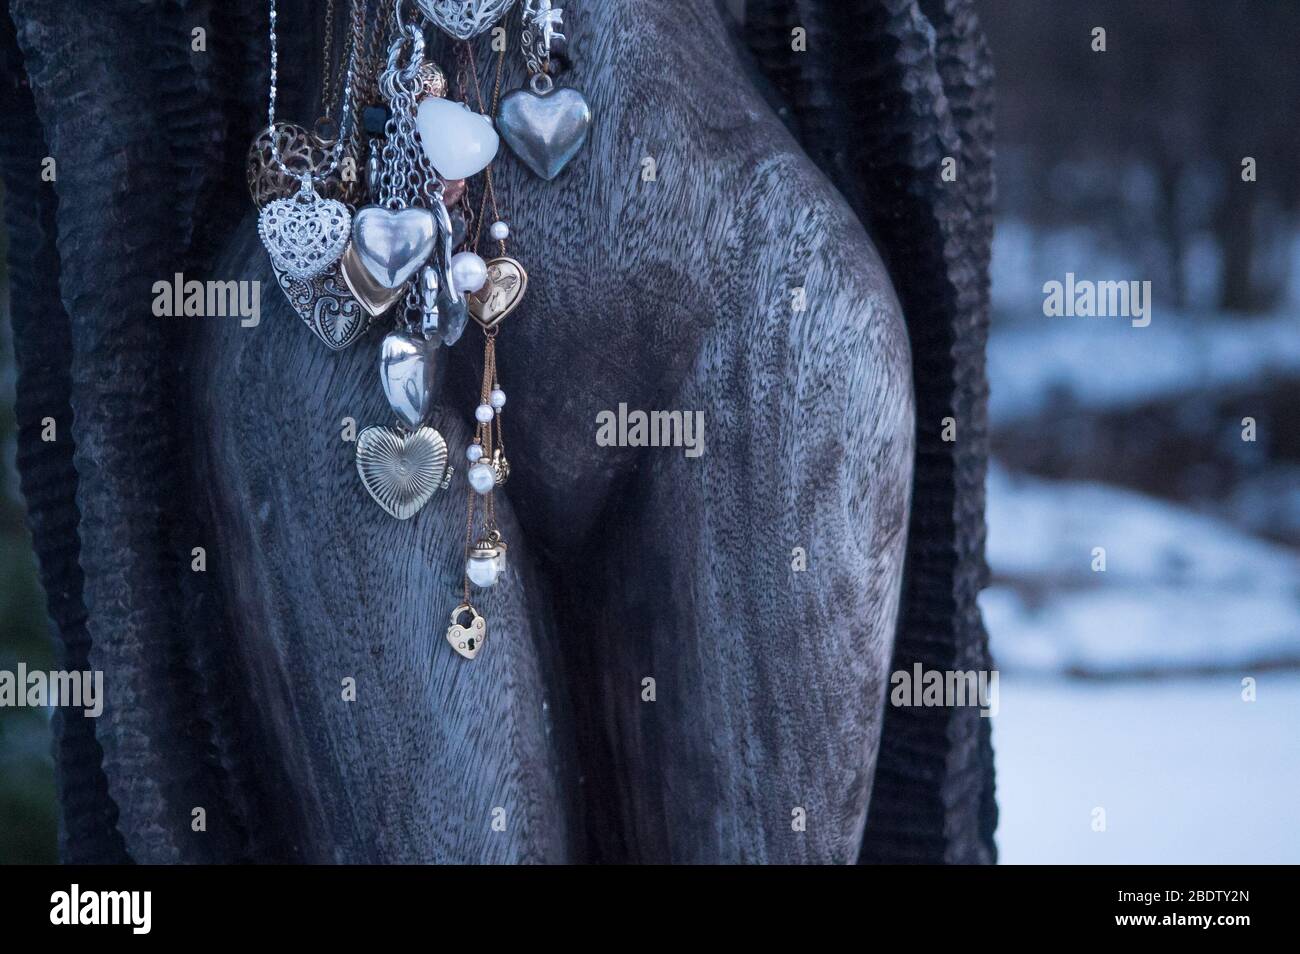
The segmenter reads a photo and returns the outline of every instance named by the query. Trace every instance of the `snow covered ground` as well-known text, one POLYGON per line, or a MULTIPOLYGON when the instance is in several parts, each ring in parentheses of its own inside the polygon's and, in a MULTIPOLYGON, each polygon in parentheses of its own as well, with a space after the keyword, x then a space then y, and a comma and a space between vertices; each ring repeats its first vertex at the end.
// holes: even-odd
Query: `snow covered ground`
POLYGON ((1259 381, 1269 375, 1300 377, 1300 318, 1290 314, 1245 320, 1204 319, 1160 310, 1158 302, 1150 326, 1133 328, 1127 320, 1111 318, 1036 317, 991 335, 987 363, 991 383, 990 416, 1000 426, 1044 412, 1055 399, 1103 411, 1205 389, 1228 389, 1259 381))
POLYGON ((1008 473, 994 466, 988 482, 988 559, 996 582, 980 596, 996 662, 1002 670, 1047 674, 1082 672, 1090 675, 1181 672, 1254 666, 1300 666, 1300 555, 1290 548, 1253 537, 1224 522, 1133 492, 1101 484, 1044 480, 1008 473), (1105 572, 1093 570, 1095 548, 1105 548, 1105 572))
POLYGON ((1112 683, 1002 675, 999 712, 992 720, 1000 817, 997 838, 1002 863, 1300 863, 1300 672, 1257 673, 1257 701, 1244 702, 1239 674, 1165 680, 1129 680, 1112 683), (1096 809, 1104 810, 1105 831, 1093 831, 1096 809))

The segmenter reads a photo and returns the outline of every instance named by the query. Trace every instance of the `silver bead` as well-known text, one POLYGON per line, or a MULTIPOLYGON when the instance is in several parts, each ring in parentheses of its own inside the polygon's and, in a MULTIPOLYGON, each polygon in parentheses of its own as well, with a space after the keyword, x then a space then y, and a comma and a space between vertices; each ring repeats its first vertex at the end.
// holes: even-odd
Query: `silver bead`
POLYGON ((486 424, 491 422, 495 413, 492 406, 488 404, 481 404, 476 408, 475 417, 478 422, 486 424))
POLYGON ((489 232, 491 237, 495 240, 502 241, 508 238, 510 234, 509 226, 506 222, 498 220, 491 225, 489 232))
POLYGON ((499 411, 506 405, 506 394, 502 389, 496 388, 490 392, 490 403, 493 409, 499 411))

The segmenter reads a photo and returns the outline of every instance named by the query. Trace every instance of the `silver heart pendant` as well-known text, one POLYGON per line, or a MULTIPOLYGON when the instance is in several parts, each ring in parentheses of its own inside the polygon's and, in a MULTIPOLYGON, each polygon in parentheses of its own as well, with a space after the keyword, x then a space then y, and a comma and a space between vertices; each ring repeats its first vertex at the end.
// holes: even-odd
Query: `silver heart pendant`
POLYGON ((391 331, 383 340, 380 359, 380 375, 382 387, 391 407, 400 420, 412 429, 419 428, 430 411, 435 389, 437 365, 436 358, 438 343, 436 339, 426 340, 423 336, 391 331))
POLYGON ((364 486, 380 506, 393 517, 404 520, 414 516, 428 501, 437 490, 446 488, 450 483, 452 469, 447 466, 448 451, 445 440, 438 431, 428 427, 421 427, 405 435, 391 428, 372 425, 361 432, 357 441, 357 468, 364 486))
POLYGON ((353 249, 362 267, 378 285, 390 290, 401 288, 425 262, 434 250, 437 233, 436 219, 429 210, 418 207, 392 209, 371 205, 358 210, 352 228, 353 249))
POLYGON ((544 92, 519 89, 502 98, 497 117, 497 128, 512 150, 537 176, 551 181, 558 175, 584 144, 591 122, 591 110, 585 98, 577 89, 566 87, 544 92))
POLYGON ((276 267, 272 262, 277 281, 289 302, 310 330, 332 350, 341 350, 352 344, 364 334, 371 318, 340 279, 339 269, 334 265, 310 279, 299 279, 276 267))
POLYGON ((347 244, 352 220, 346 205, 339 201, 320 197, 306 179, 297 195, 272 201, 261 210, 258 223, 259 234, 276 268, 299 280, 307 280, 321 273, 340 258, 347 244))
POLYGON ((514 0, 417 0, 418 6, 425 17, 445 32, 459 40, 466 40, 478 35, 493 26, 513 5, 514 0))

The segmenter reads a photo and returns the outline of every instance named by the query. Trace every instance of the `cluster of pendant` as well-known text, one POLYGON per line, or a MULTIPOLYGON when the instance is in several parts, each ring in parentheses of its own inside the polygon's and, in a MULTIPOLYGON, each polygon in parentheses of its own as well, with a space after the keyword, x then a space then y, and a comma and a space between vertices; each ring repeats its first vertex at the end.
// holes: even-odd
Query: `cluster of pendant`
POLYGON ((424 59, 424 27, 403 21, 403 8, 412 1, 421 16, 456 39, 468 42, 495 25, 516 0, 381 0, 382 22, 394 24, 386 65, 375 84, 384 101, 357 111, 351 100, 358 38, 354 36, 336 141, 323 141, 299 127, 274 122, 277 69, 275 0, 271 0, 271 90, 268 128, 255 140, 249 163, 250 189, 261 210, 257 226, 279 283, 304 324, 329 348, 340 351, 360 339, 373 321, 391 317, 393 326, 380 343, 379 383, 396 420, 363 428, 356 441, 356 467, 363 487, 382 509, 397 520, 412 519, 438 491, 449 488, 453 474, 446 440, 429 422, 435 396, 438 347, 456 343, 471 317, 486 336, 483 389, 473 414, 475 437, 465 451, 469 504, 464 600, 453 610, 446 640, 460 655, 473 660, 486 640, 487 621, 469 601, 469 589, 494 587, 505 572, 507 547, 496 524, 491 494, 510 477, 501 426, 507 396, 496 377, 495 342, 502 321, 521 303, 529 281, 523 265, 503 252, 512 230, 500 219, 486 230, 503 254, 487 261, 467 246, 466 225, 448 212, 465 196, 466 182, 492 165, 502 140, 539 178, 554 179, 581 147, 592 119, 584 97, 574 89, 556 89, 549 74, 549 49, 561 16, 548 0, 521 0, 524 51, 532 77, 530 86, 502 97, 494 119, 447 97, 448 83, 437 65, 424 59), (364 188, 336 174, 344 154, 361 151, 347 121, 354 112, 363 115, 368 148, 364 188), (475 513, 481 514, 482 533, 474 539, 475 513))

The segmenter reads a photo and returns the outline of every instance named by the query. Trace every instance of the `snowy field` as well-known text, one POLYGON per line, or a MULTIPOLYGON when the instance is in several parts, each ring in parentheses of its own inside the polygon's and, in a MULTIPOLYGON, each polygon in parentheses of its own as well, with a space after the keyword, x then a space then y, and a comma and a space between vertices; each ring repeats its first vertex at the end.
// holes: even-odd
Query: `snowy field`
POLYGON ((1001 863, 1294 863, 1300 858, 1300 672, 1257 673, 1257 700, 1243 702, 1239 675, 1100 682, 1002 675, 999 711, 993 722, 1000 818, 997 837, 1001 863), (1105 809, 1105 831, 1093 831, 1094 809, 1105 809))

